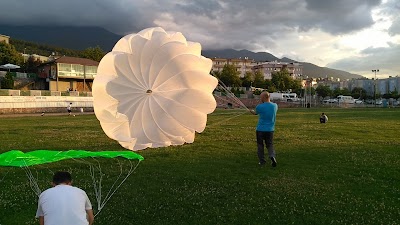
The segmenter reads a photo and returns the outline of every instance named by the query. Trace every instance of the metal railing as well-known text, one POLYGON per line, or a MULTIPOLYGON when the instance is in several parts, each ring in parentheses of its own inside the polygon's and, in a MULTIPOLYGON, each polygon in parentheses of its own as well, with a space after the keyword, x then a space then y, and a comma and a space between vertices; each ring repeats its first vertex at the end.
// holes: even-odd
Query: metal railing
POLYGON ((59 91, 39 90, 22 90, 4 89, 0 89, 0 96, 64 96, 83 97, 92 97, 92 92, 88 92, 70 91, 59 91))

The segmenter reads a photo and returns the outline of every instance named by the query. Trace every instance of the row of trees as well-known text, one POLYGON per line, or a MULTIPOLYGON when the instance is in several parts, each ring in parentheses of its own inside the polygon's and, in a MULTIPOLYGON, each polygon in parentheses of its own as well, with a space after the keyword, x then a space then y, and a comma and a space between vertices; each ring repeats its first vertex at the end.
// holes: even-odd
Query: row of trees
POLYGON ((22 64, 24 60, 22 55, 17 51, 13 45, 5 43, 6 42, 0 42, 0 65, 1 65, 9 63, 17 65, 21 65, 22 64))
POLYGON ((76 50, 47 45, 43 44, 39 44, 21 40, 10 39, 10 44, 13 45, 18 52, 25 53, 41 55, 46 56, 52 55, 53 53, 59 56, 64 56, 79 57, 91 59, 96 61, 100 61, 105 54, 105 52, 98 46, 94 47, 90 47, 83 50, 76 50))
MULTIPOLYGON (((368 95, 365 89, 358 87, 353 88, 351 91, 347 88, 342 88, 344 89, 337 88, 333 90, 331 90, 329 86, 321 85, 315 89, 316 94, 321 97, 323 98, 330 97, 336 97, 340 95, 351 96, 356 99, 373 99, 375 96, 368 95)), ((386 94, 381 95, 378 93, 376 93, 376 98, 384 98, 388 99, 390 98, 394 98, 396 99, 400 97, 398 91, 393 91, 393 92, 386 94)))
POLYGON ((301 90, 301 81, 292 78, 287 70, 278 71, 273 73, 271 80, 266 80, 263 75, 260 71, 252 72, 247 72, 241 79, 240 72, 236 70, 235 65, 226 64, 221 71, 213 71, 212 75, 216 77, 221 81, 227 86, 234 87, 253 87, 265 89, 271 92, 282 91, 286 91, 291 90, 295 92, 301 90))
POLYGON ((10 39, 10 45, 4 42, 0 42, 0 65, 9 63, 21 66, 21 71, 33 73, 37 73, 37 66, 41 64, 42 62, 34 57, 30 57, 25 61, 21 53, 32 53, 40 55, 47 56, 52 55, 53 53, 57 56, 61 56, 65 55, 68 56, 86 58, 94 60, 99 62, 106 53, 98 46, 96 47, 91 47, 84 50, 73 50, 37 44, 29 42, 10 39))

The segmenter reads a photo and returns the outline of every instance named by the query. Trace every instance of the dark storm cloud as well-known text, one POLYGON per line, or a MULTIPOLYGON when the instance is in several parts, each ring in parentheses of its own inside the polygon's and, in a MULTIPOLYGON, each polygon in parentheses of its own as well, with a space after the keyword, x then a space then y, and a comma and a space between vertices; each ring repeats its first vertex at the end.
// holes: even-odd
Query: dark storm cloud
POLYGON ((198 0, 194 1, 181 3, 183 2, 179 3, 176 4, 177 8, 185 12, 190 15, 204 15, 210 18, 211 19, 216 19, 216 17, 215 13, 222 9, 222 8, 219 2, 215 0, 198 0))
POLYGON ((340 0, 332 1, 310 0, 306 0, 306 8, 313 14, 309 17, 316 22, 310 22, 302 27, 307 29, 317 27, 324 31, 334 34, 343 34, 362 29, 370 26, 374 23, 371 14, 372 9, 380 4, 382 0, 340 0))
POLYGON ((127 28, 136 30, 138 26, 148 26, 152 24, 142 20, 140 14, 142 5, 138 4, 133 4, 128 1, 114 1, 104 0, 88 1, 74 0, 64 1, 42 0, 37 1, 23 0, 5 0, 0 8, 0 19, 1 23, 9 25, 53 25, 76 26, 98 26, 118 32, 124 32, 127 28))
POLYGON ((34 1, 28 0, 6 0, 0 9, 0 21, 7 24, 32 25, 44 24, 49 25, 99 26, 120 34, 136 32, 147 27, 162 25, 167 30, 176 29, 184 33, 189 39, 200 42, 208 48, 232 48, 253 50, 258 49, 270 49, 274 47, 276 42, 299 30, 305 31, 319 29, 332 34, 343 34, 359 30, 372 25, 371 9, 379 4, 380 0, 339 0, 335 1, 327 0, 256 0, 252 1, 238 0, 233 1, 223 0, 196 0, 192 1, 172 0, 144 0, 140 1, 122 0, 73 0, 65 1, 43 0, 34 1))
MULTIPOLYGON (((247 30, 251 27, 264 26, 264 33, 270 31, 277 32, 281 30, 275 27, 300 27, 304 29, 318 28, 331 33, 346 33, 366 27, 372 23, 370 12, 372 8, 379 4, 380 0, 340 0, 336 1, 306 0, 290 0, 284 1, 272 0, 268 1, 262 0, 247 1, 241 0, 234 1, 214 0, 176 1, 156 0, 139 1, 117 0, 112 1, 106 0, 88 0, 84 1, 78 0, 63 1, 43 0, 38 1, 24 0, 5 0, 0 10, 0 20, 10 24, 34 24, 49 23, 67 25, 92 25, 105 26, 109 29, 116 30, 120 32, 130 32, 131 30, 154 25, 154 20, 162 13, 170 13, 178 23, 196 23, 196 17, 205 16, 211 20, 219 20, 219 24, 227 29, 247 30)), ((196 24, 207 30, 208 24, 196 24)))

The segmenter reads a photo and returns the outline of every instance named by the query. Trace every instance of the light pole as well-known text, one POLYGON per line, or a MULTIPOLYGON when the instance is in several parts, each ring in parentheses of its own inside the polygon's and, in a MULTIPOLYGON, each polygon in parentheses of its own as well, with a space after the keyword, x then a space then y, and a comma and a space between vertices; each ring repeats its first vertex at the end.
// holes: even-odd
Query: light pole
POLYGON ((26 48, 24 48, 24 52, 23 56, 24 62, 24 72, 26 72, 26 66, 27 68, 26 62, 26 58, 25 60, 26 55, 25 50, 26 52, 26 48))
POLYGON ((379 69, 374 69, 371 71, 375 73, 374 84, 374 102, 376 108, 376 73, 379 72, 379 69))
POLYGON ((244 57, 244 75, 246 75, 246 68, 247 70, 246 66, 246 62, 248 58, 249 57, 244 57))

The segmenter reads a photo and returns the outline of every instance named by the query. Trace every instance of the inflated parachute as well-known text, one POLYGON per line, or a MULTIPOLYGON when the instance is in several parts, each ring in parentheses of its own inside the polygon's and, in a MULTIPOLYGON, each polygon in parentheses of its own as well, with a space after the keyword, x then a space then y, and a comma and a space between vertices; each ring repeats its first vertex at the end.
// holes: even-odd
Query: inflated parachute
POLYGON ((201 56, 201 47, 199 43, 188 42, 180 32, 167 32, 160 27, 144 29, 136 34, 127 35, 117 42, 112 51, 103 57, 98 67, 97 75, 93 84, 94 110, 102 128, 108 137, 118 141, 125 148, 134 150, 192 143, 196 132, 202 132, 205 128, 208 114, 214 111, 216 107, 216 102, 212 92, 218 84, 218 80, 209 74, 212 66, 211 60, 201 56))
MULTIPOLYGON (((51 163, 63 160, 72 160, 89 165, 89 171, 93 186, 97 204, 97 212, 95 216, 100 212, 113 195, 126 180, 135 170, 139 164, 144 159, 142 156, 131 151, 102 151, 96 152, 80 150, 58 151, 42 150, 38 150, 24 153, 23 151, 13 150, 0 154, 0 166, 11 167, 19 167, 24 169, 29 181, 30 186, 37 196, 41 195, 41 190, 38 184, 38 174, 33 173, 31 168, 38 166, 42 166, 51 163), (114 177, 114 181, 108 190, 104 192, 105 187, 102 183, 106 174, 102 169, 98 158, 106 158, 116 160, 119 170, 115 172, 120 174, 114 177), (128 161, 128 168, 122 168, 126 163, 119 162, 119 158, 121 158, 125 161, 128 161)), ((107 161, 107 165, 113 162, 107 161)), ((4 181, 4 177, 0 180, 0 181, 4 181)))

